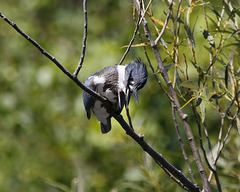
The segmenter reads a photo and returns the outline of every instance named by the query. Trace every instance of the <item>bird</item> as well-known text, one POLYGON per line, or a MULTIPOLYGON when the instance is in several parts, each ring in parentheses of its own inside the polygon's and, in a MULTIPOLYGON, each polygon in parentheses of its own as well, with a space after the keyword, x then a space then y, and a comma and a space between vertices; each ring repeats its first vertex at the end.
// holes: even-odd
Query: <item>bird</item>
MULTIPOLYGON (((124 106, 128 108, 131 96, 133 94, 138 104, 139 101, 138 96, 138 90, 144 87, 147 81, 148 75, 146 67, 144 63, 140 59, 136 59, 125 65, 118 65, 106 67, 89 76, 85 81, 84 85, 108 99, 111 103, 112 108, 116 114, 120 114, 124 106)), ((83 90, 83 101, 85 109, 87 114, 87 118, 90 119, 92 110, 100 123, 101 130, 102 134, 108 133, 111 129, 111 119, 112 115, 104 104, 93 96, 83 90)))

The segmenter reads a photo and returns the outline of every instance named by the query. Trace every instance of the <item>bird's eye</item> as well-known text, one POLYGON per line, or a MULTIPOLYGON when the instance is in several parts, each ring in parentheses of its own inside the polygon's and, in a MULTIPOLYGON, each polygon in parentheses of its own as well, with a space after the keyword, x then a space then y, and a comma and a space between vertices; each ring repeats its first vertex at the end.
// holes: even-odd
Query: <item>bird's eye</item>
POLYGON ((129 84, 131 85, 135 84, 134 83, 132 76, 130 76, 129 79, 129 84))

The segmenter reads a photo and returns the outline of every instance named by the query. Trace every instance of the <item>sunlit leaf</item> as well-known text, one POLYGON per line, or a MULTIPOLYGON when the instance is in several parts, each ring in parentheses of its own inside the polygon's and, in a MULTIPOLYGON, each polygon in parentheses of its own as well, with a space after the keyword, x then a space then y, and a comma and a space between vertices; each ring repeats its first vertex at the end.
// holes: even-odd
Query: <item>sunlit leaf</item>
MULTIPOLYGON (((154 21, 158 23, 159 25, 164 26, 164 22, 162 22, 162 21, 158 19, 153 16, 150 15, 150 18, 154 21)), ((166 28, 166 29, 170 29, 167 25, 166 28)))
POLYGON ((219 108, 222 110, 220 111, 225 111, 226 109, 226 99, 220 99, 218 102, 219 108))
MULTIPOLYGON (((131 47, 141 47, 150 45, 150 43, 149 42, 145 42, 143 43, 131 45, 131 47)), ((125 48, 129 46, 130 45, 124 45, 126 46, 122 46, 121 48, 125 48)))
POLYGON ((226 92, 222 94, 216 94, 212 95, 210 99, 208 100, 211 102, 219 99, 223 97, 226 93, 226 92))
POLYGON ((180 84, 181 87, 185 87, 186 88, 198 90, 198 87, 195 81, 193 81, 189 80, 191 81, 186 81, 180 84))

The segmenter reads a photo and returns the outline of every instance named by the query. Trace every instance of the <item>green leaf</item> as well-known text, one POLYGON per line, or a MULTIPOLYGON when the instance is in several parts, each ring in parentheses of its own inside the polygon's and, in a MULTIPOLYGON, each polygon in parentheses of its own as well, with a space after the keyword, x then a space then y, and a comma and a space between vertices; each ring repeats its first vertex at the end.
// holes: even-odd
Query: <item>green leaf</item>
POLYGON ((216 94, 212 95, 210 99, 208 100, 211 102, 219 99, 223 97, 226 93, 226 92, 222 94, 217 93, 219 94, 216 94))
POLYGON ((198 67, 198 74, 199 72, 198 81, 198 87, 200 87, 200 83, 204 76, 204 75, 203 71, 201 67, 198 67))
POLYGON ((204 45, 203 47, 207 50, 208 50, 212 55, 213 53, 212 49, 204 45))
POLYGON ((227 89, 228 87, 228 65, 226 65, 225 70, 225 83, 227 89))
POLYGON ((197 98, 201 100, 201 103, 200 104, 197 108, 197 110, 202 121, 203 123, 205 121, 206 111, 205 103, 204 102, 203 103, 201 98, 197 98))
POLYGON ((181 88, 182 87, 193 89, 198 90, 198 87, 195 81, 193 81, 189 80, 191 81, 186 81, 180 84, 181 88))
POLYGON ((178 73, 177 68, 175 68, 175 76, 176 80, 177 88, 179 92, 180 94, 181 92, 181 87, 180 89, 181 84, 181 80, 178 73))

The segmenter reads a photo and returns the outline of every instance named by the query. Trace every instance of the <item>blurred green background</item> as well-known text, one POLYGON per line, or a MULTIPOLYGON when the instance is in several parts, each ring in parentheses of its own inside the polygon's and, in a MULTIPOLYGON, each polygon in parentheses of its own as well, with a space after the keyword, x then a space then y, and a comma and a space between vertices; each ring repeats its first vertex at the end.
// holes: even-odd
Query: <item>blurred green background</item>
MULTIPOLYGON (((48 191, 84 191, 88 192, 123 191, 181 191, 180 187, 173 182, 135 142, 125 134, 124 130, 112 119, 112 131, 106 135, 102 135, 96 118, 87 119, 82 100, 82 90, 77 86, 50 61, 46 58, 34 47, 1 19, 0 24, 0 164, 0 191, 27 191, 32 192, 48 191)), ((32 1, 24 0, 0 0, 0 11, 11 20, 16 22, 18 26, 35 40, 71 72, 75 70, 80 56, 83 32, 83 19, 82 2, 75 0, 36 0, 32 1)), ((135 27, 132 18, 132 1, 128 0, 117 1, 109 0, 88 1, 88 34, 86 55, 83 66, 78 78, 84 82, 87 76, 102 68, 119 62, 125 50, 120 48, 128 44, 131 38, 135 27)), ((132 99, 130 107, 133 122, 136 132, 144 134, 147 141, 170 162, 189 176, 187 168, 179 146, 172 119, 171 104, 168 99, 161 91, 149 69, 149 78, 147 84, 139 93, 139 105, 132 99)), ((229 167, 230 171, 239 166, 238 156, 239 138, 231 136, 235 144, 229 153, 235 153, 233 159, 234 163, 229 167)), ((153 1, 155 17, 164 20, 163 10, 167 11, 167 7, 163 1, 153 1)), ((220 118, 216 112, 209 119, 209 128, 213 135, 212 139, 217 143, 218 130, 214 130, 214 125, 219 124, 220 118)), ((132 48, 123 64, 125 64, 137 57, 141 57, 146 62, 142 48, 139 48, 132 48)), ((227 172, 221 177, 228 186, 229 179, 234 183, 239 182, 240 175, 231 175, 227 172), (227 174, 229 178, 222 177, 227 174)), ((193 159, 190 151, 190 147, 186 145, 191 163, 193 159)), ((202 33, 203 29, 198 29, 198 38, 203 39, 202 33)), ((197 136, 197 127, 193 123, 194 133, 197 136)), ((196 173, 197 171, 193 161, 193 168, 196 173)), ((237 131, 233 130, 233 134, 237 135, 237 131)), ((150 57, 155 61, 151 52, 150 57)), ((187 140, 183 133, 183 140, 187 140)), ((191 108, 186 107, 186 112, 191 108)), ((125 110, 121 113, 125 116, 125 110)), ((200 179, 197 173, 196 178, 200 179)))

